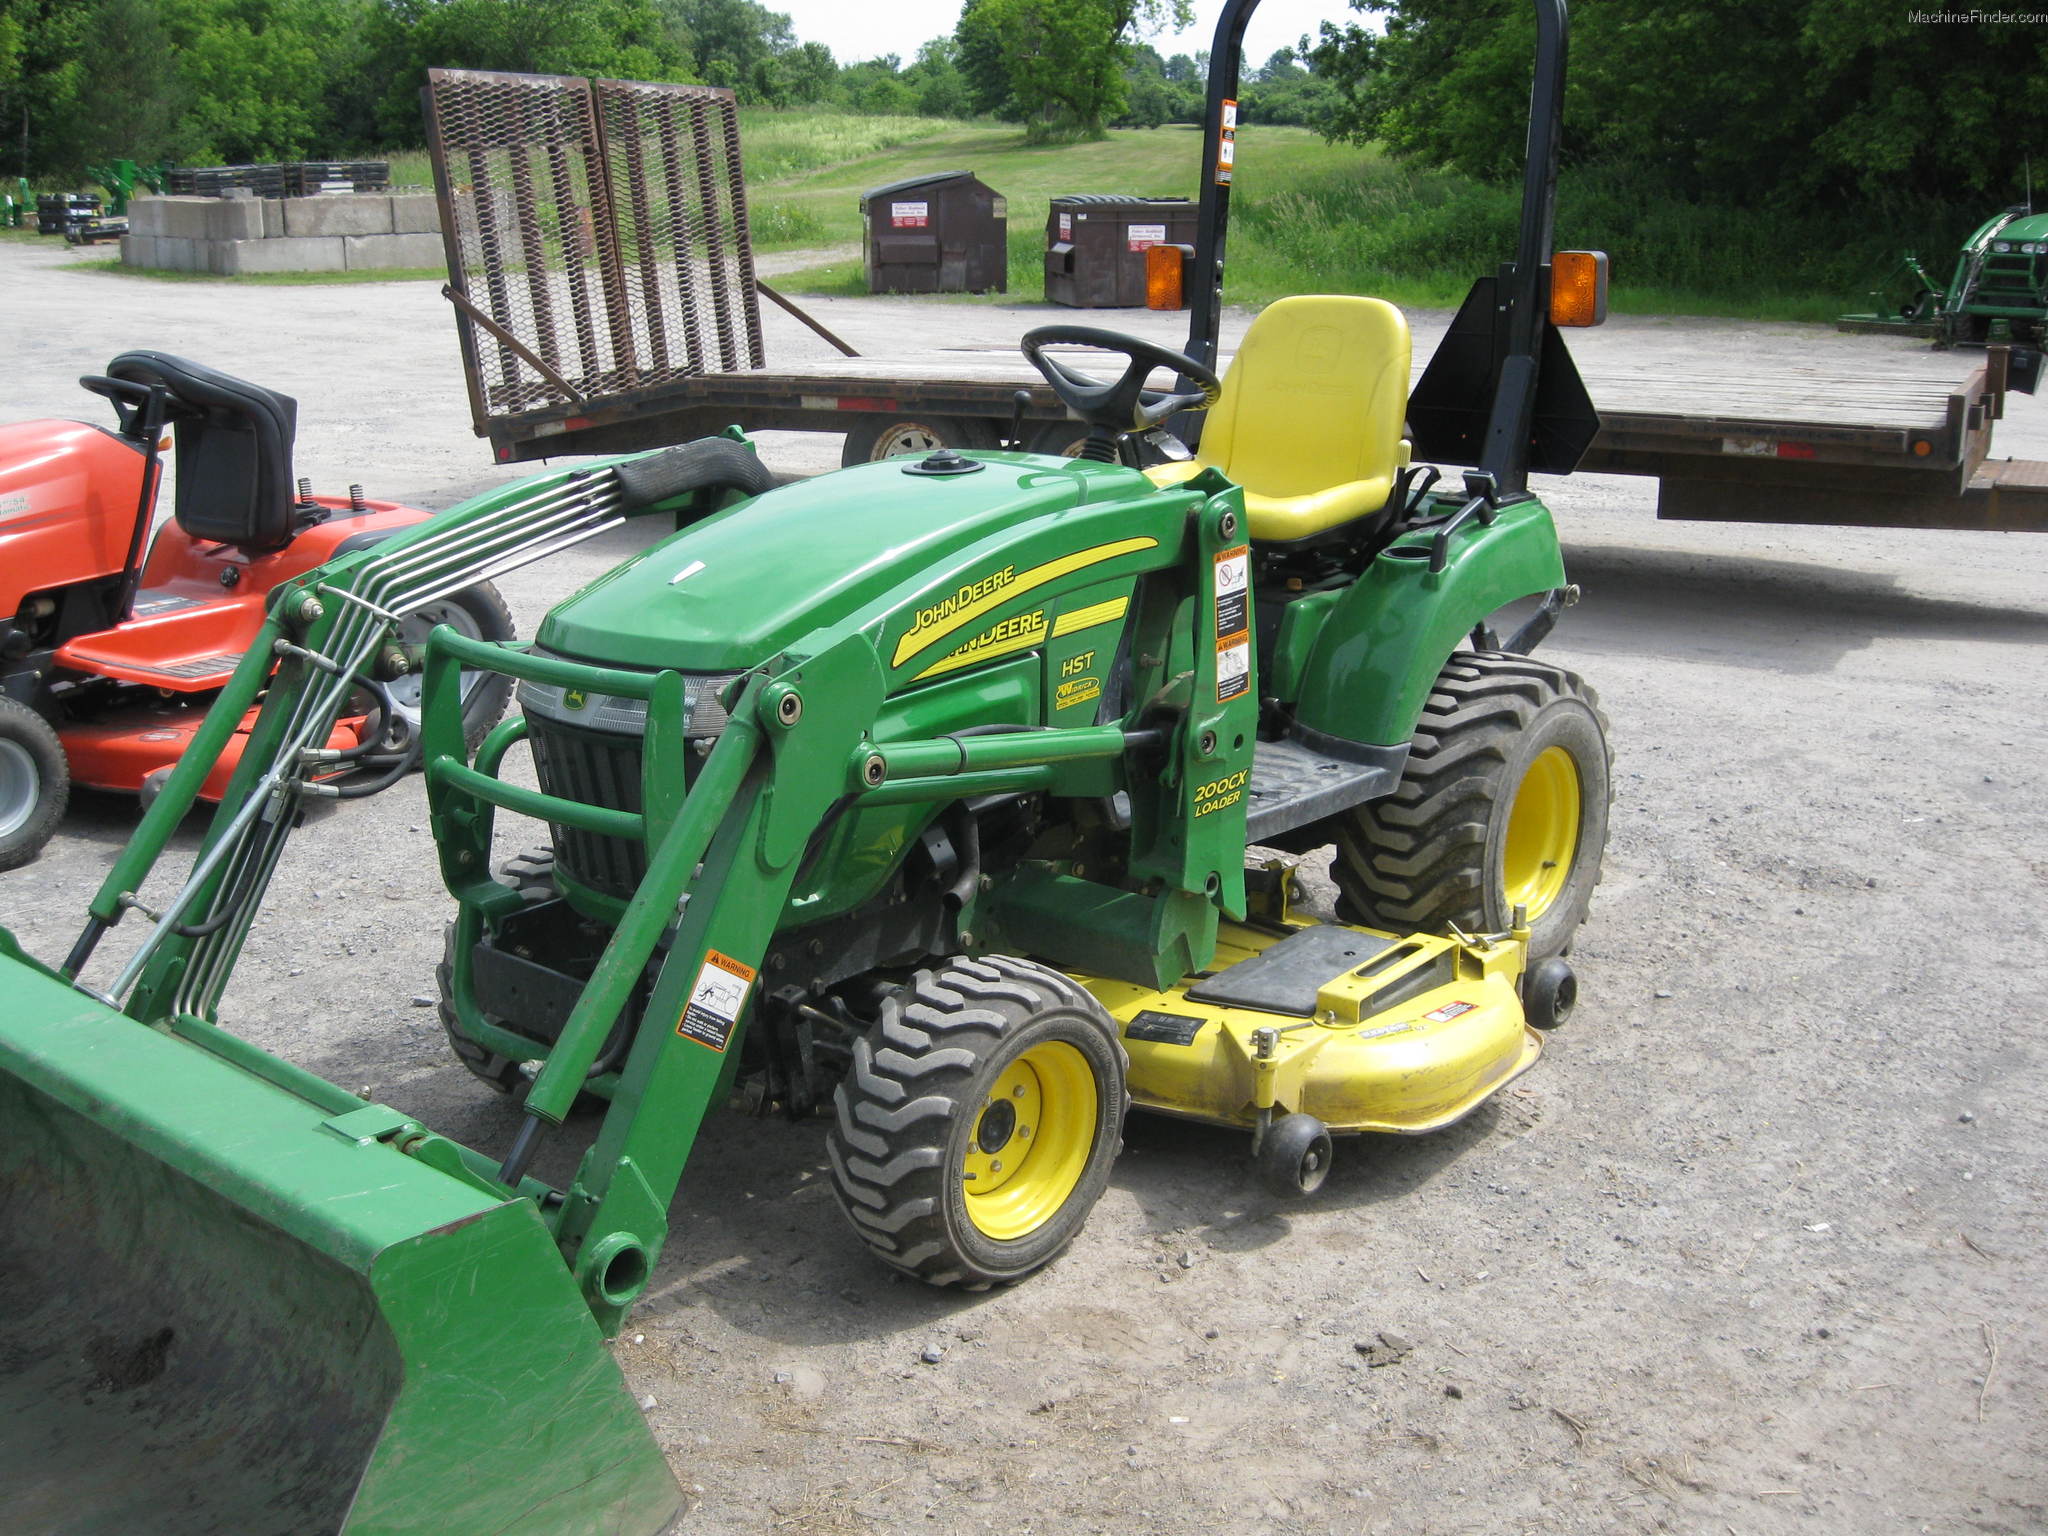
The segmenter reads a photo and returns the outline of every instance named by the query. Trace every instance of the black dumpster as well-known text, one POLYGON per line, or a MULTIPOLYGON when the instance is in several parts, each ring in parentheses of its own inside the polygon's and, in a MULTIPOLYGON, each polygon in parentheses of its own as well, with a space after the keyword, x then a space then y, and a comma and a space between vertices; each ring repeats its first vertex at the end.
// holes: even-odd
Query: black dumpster
POLYGON ((1068 306, 1088 308, 1144 307, 1146 303, 1145 250, 1159 244, 1195 244, 1198 205, 1184 198, 1145 198, 1107 194, 1074 194, 1051 199, 1044 264, 1046 300, 1068 306))
POLYGON ((931 174, 872 188, 862 196, 865 265, 869 292, 1007 292, 1007 200, 965 170, 931 174))

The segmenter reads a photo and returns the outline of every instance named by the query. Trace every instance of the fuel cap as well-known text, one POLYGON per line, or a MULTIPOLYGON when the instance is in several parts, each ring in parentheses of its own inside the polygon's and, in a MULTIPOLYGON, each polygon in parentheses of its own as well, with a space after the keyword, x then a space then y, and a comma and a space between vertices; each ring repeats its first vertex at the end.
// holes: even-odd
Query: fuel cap
POLYGON ((916 463, 905 466, 903 472, 907 474, 944 477, 961 475, 981 471, 986 467, 983 462, 970 459, 952 448, 939 448, 916 463))

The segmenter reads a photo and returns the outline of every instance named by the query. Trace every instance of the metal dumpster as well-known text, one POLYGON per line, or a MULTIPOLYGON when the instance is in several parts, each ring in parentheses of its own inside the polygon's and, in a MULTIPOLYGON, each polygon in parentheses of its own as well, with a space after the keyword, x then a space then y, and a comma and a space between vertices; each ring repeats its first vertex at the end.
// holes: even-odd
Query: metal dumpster
POLYGON ((1082 308, 1144 307, 1146 303, 1145 251, 1155 244, 1194 244, 1198 205, 1185 198, 1147 198, 1110 194, 1075 194, 1052 198, 1046 229, 1045 294, 1047 301, 1082 308))
POLYGON ((869 292, 1007 292, 1007 200, 965 170, 926 175, 872 188, 862 196, 865 265, 869 292))

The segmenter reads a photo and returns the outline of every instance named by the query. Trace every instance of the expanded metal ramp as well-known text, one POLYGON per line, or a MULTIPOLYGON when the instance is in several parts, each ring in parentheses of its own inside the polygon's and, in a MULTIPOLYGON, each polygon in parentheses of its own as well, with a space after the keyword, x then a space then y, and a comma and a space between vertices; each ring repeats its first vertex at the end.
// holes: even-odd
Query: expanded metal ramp
POLYGON ((429 140, 459 331, 476 427, 539 408, 577 404, 705 374, 759 368, 764 361, 733 94, 712 87, 432 69, 427 90, 429 140))

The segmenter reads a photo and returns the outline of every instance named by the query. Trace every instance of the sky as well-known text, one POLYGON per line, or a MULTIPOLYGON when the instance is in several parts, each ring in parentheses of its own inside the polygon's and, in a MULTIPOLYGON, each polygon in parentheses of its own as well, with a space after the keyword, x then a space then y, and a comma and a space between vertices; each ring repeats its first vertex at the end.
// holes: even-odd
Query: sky
MULTIPOLYGON (((798 41, 824 43, 842 65, 895 51, 907 64, 926 40, 951 33, 960 15, 961 0, 886 0, 880 5, 849 4, 846 0, 764 0, 770 10, 789 14, 798 41)), ((1277 49, 1291 46, 1304 34, 1314 37, 1319 20, 1341 21, 1359 19, 1342 0, 1262 0, 1248 26, 1245 49, 1246 68, 1258 67, 1277 49)), ((1157 35, 1143 39, 1164 54, 1191 53, 1209 46, 1224 0, 1195 0, 1195 23, 1186 33, 1157 35)))

